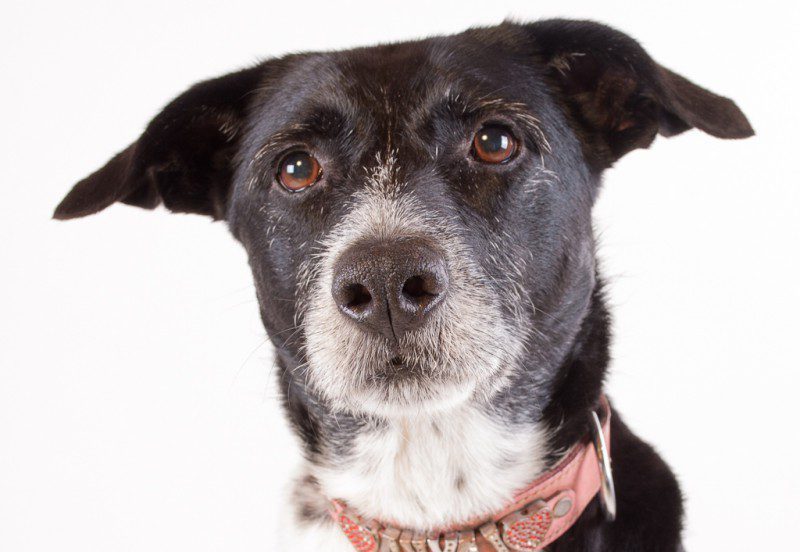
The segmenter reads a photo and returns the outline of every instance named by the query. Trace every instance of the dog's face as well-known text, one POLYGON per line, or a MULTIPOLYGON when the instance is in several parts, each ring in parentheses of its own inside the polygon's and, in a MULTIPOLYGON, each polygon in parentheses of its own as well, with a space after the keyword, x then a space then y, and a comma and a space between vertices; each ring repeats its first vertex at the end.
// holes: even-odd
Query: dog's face
POLYGON ((255 274, 264 319, 272 339, 298 361, 311 386, 338 406, 381 413, 436 409, 477 395, 485 397, 502 386, 507 375, 519 365, 524 350, 541 351, 561 342, 585 307, 594 282, 589 210, 593 191, 583 165, 569 161, 581 158, 580 148, 549 93, 538 67, 517 62, 510 48, 477 40, 440 41, 437 48, 423 42, 296 58, 273 86, 286 93, 264 95, 246 139, 229 210, 230 227, 246 246, 255 274), (487 46, 494 55, 479 55, 487 46))
POLYGON ((468 400, 487 401, 510 386, 523 368, 544 396, 587 311, 595 276, 591 213, 601 171, 629 150, 649 145, 658 131, 669 136, 695 126, 720 137, 742 137, 753 132, 735 105, 658 66, 629 38, 600 25, 557 21, 474 30, 456 36, 339 52, 290 56, 196 86, 169 105, 137 142, 77 186, 56 211, 60 219, 89 214, 117 200, 150 208, 162 202, 172 210, 205 213, 225 220, 248 251, 264 324, 294 382, 334 408, 382 416, 440 409, 468 400))

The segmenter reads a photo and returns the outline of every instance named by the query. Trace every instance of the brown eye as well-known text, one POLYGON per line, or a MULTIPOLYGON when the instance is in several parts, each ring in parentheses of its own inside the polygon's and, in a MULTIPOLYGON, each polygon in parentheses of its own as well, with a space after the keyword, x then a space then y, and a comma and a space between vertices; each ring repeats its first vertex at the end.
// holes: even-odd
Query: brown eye
POLYGON ((281 184, 287 189, 294 192, 300 191, 313 184, 319 180, 321 173, 321 168, 317 160, 307 152, 303 151, 297 151, 288 154, 282 159, 279 166, 278 179, 281 184))
POLYGON ((479 160, 486 163, 497 164, 502 163, 508 160, 513 156, 517 149, 516 142, 510 132, 500 126, 492 125, 488 125, 481 128, 475 135, 473 141, 473 154, 479 160))

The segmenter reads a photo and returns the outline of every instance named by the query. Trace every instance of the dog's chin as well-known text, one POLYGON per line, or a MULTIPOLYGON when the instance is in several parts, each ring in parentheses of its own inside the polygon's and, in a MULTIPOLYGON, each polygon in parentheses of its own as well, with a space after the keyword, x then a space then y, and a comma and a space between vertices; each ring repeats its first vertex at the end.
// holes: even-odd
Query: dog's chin
POLYGON ((455 383, 438 382, 427 385, 423 382, 403 382, 384 385, 377 384, 353 391, 342 399, 347 409, 353 413, 385 418, 424 416, 446 412, 475 399, 477 382, 464 381, 455 383))
POLYGON ((516 363, 510 353, 507 360, 495 356, 484 362, 442 362, 442 358, 423 358, 420 352, 381 351, 371 352, 365 349, 362 358, 328 355, 320 362, 312 354, 307 364, 308 383, 332 408, 357 415, 383 418, 425 416, 446 412, 470 402, 483 404, 508 383, 508 376, 516 363))

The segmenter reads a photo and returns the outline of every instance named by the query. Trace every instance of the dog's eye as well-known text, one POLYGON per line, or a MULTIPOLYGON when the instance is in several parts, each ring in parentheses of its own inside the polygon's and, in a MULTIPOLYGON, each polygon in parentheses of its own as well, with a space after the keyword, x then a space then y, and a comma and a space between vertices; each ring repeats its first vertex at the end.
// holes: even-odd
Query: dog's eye
POLYGON ((473 156, 480 161, 492 164, 498 164, 507 161, 513 157, 517 149, 517 145, 515 140, 508 130, 501 126, 495 125, 486 125, 479 130, 475 135, 473 139, 473 156))
POLYGON ((307 152, 303 151, 297 151, 286 154, 280 162, 277 176, 278 180, 287 190, 295 192, 300 191, 312 185, 319 180, 322 172, 319 162, 307 152))

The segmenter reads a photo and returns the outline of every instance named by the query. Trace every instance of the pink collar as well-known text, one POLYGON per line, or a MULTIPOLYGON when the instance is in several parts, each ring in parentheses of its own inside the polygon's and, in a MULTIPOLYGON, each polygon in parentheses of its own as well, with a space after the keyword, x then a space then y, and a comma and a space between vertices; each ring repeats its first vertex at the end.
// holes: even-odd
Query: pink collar
POLYGON ((495 514, 458 527, 424 533, 400 529, 372 520, 365 520, 339 500, 331 501, 331 514, 358 552, 448 552, 531 551, 540 550, 560 537, 572 526, 589 503, 599 492, 607 519, 613 520, 616 508, 609 452, 611 410, 605 397, 601 397, 602 422, 596 412, 591 412, 592 439, 585 438, 574 446, 556 466, 536 479, 530 486, 518 492, 508 506, 495 514))

